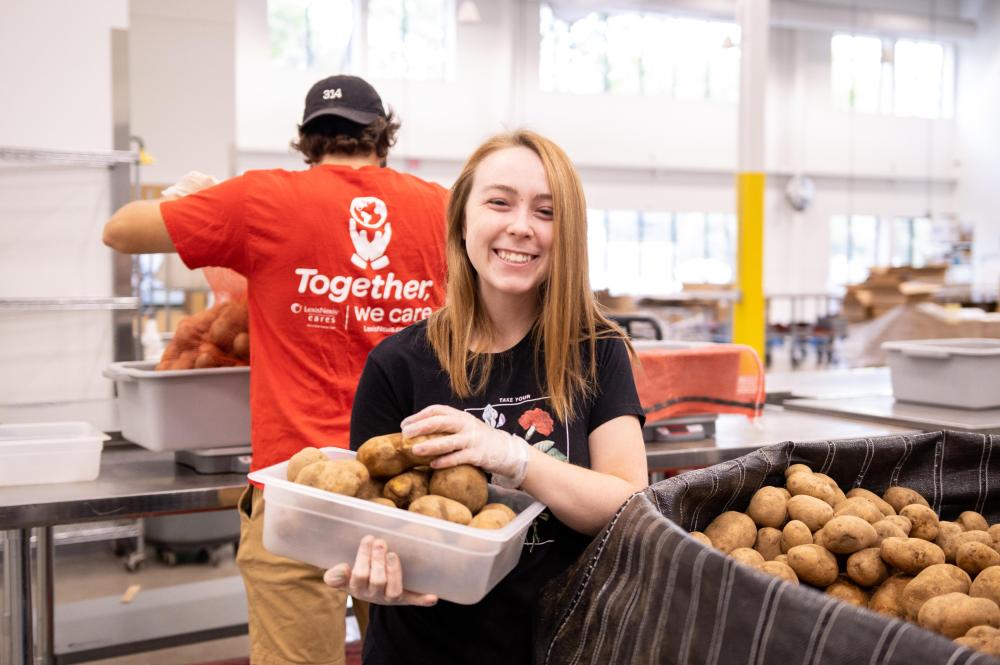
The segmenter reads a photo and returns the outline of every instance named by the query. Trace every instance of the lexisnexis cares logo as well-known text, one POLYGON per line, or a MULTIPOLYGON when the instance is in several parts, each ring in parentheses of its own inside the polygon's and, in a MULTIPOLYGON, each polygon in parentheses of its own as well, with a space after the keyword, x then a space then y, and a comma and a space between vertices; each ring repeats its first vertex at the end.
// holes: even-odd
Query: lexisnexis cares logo
POLYGON ((352 200, 350 207, 350 219, 349 224, 350 234, 355 250, 351 257, 351 262, 360 269, 366 269, 369 265, 372 269, 379 270, 389 265, 389 259, 385 253, 392 234, 391 225, 387 220, 387 207, 380 198, 370 197, 358 197, 352 200))

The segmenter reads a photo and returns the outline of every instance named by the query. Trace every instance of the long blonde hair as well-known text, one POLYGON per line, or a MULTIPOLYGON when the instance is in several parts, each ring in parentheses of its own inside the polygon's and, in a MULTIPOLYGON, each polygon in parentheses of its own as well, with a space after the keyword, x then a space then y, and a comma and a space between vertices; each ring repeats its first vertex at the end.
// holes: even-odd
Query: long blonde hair
POLYGON ((540 287, 540 313, 533 330, 535 372, 558 418, 565 423, 574 415, 581 400, 594 395, 596 388, 596 339, 603 337, 617 337, 629 342, 620 328, 603 315, 590 289, 587 254, 586 203, 579 176, 564 151, 551 141, 533 132, 521 130, 512 133, 495 135, 480 146, 467 161, 452 187, 447 212, 447 235, 446 246, 448 273, 446 306, 431 316, 428 322, 428 336, 437 358, 448 375, 453 392, 462 398, 481 393, 488 383, 492 362, 491 354, 470 350, 473 341, 490 343, 495 334, 478 295, 476 273, 467 254, 463 237, 466 222, 465 213, 476 169, 487 156, 500 150, 518 147, 528 148, 539 157, 543 165, 552 199, 553 229, 549 274, 540 287), (544 352, 544 379, 540 376, 539 352, 544 352))

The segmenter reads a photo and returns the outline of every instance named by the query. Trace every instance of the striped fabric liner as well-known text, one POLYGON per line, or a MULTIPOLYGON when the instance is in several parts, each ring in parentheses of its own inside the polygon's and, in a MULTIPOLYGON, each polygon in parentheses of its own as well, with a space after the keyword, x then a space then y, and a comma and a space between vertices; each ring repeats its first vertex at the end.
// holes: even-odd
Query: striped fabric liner
POLYGON ((1000 437, 960 432, 936 432, 903 436, 774 445, 732 461, 667 479, 630 498, 572 568, 545 587, 538 609, 535 662, 544 665, 670 664, 685 665, 931 665, 995 664, 999 662, 911 624, 848 605, 809 587, 792 585, 742 565, 689 537, 687 530, 703 530, 714 517, 726 510, 745 510, 753 493, 763 485, 783 485, 783 469, 796 462, 831 475, 845 491, 860 486, 881 494, 890 484, 901 484, 921 492, 943 519, 954 519, 962 510, 979 509, 990 523, 1000 522, 1000 455, 992 452, 1000 437))

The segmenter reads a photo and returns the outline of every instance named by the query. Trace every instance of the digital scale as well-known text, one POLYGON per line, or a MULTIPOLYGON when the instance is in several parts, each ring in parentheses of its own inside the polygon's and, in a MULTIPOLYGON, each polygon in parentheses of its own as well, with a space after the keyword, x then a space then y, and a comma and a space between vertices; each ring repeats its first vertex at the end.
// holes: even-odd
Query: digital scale
POLYGON ((176 462, 192 469, 198 473, 207 474, 232 473, 248 473, 250 469, 251 457, 251 447, 247 445, 190 450, 179 450, 174 453, 176 462))

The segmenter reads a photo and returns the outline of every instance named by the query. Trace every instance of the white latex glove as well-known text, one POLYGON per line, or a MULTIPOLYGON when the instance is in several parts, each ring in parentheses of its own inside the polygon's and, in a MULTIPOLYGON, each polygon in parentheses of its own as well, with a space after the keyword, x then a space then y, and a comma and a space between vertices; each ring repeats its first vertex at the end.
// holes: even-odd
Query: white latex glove
POLYGON ((216 178, 196 171, 191 171, 186 174, 175 184, 163 190, 162 195, 164 197, 179 198, 199 191, 215 185, 219 182, 216 178))
POLYGON ((445 405, 432 405, 401 421, 402 434, 408 438, 431 434, 440 436, 413 446, 413 454, 427 456, 441 455, 430 463, 433 468, 445 468, 463 464, 471 464, 493 474, 493 482, 501 486, 515 488, 521 486, 527 471, 530 446, 524 439, 490 426, 469 413, 445 405))
POLYGON ((323 580, 330 587, 347 590, 352 597, 369 602, 382 605, 415 605, 427 607, 436 604, 438 598, 432 594, 422 594, 404 590, 402 584, 402 569, 398 556, 393 552, 389 552, 385 541, 369 535, 364 537, 360 543, 353 568, 345 563, 326 570, 323 580))

